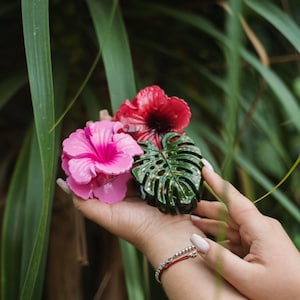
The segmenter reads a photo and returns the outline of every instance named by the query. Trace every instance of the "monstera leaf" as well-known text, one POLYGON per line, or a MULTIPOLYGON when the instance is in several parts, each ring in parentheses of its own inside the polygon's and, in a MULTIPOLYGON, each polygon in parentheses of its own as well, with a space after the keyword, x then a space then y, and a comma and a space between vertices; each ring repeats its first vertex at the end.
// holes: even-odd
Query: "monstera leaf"
POLYGON ((151 142, 139 142, 140 146, 143 148, 144 154, 136 157, 132 171, 134 177, 139 186, 142 198, 146 200, 150 205, 158 207, 163 213, 175 214, 180 213, 187 214, 192 212, 200 198, 200 191, 202 187, 202 178, 201 174, 202 164, 201 160, 202 158, 200 150, 189 136, 172 133, 167 133, 162 140, 162 149, 160 150, 151 142))

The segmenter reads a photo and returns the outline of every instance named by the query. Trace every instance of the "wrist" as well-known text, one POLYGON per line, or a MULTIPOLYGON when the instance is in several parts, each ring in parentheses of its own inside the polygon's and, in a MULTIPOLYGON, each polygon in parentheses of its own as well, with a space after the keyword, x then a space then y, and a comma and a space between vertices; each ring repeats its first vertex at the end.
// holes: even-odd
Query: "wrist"
POLYGON ((190 245, 186 247, 181 249, 165 260, 156 268, 155 273, 155 278, 157 282, 161 283, 161 277, 162 273, 174 265, 178 263, 188 259, 197 257, 197 250, 195 246, 194 245, 190 245))
POLYGON ((154 268, 156 268, 165 260, 173 255, 180 250, 190 245, 191 245, 190 237, 191 237, 193 233, 197 233, 203 236, 204 234, 187 219, 186 221, 176 223, 174 226, 170 226, 161 231, 159 227, 157 232, 150 235, 145 239, 143 241, 142 250, 154 268))

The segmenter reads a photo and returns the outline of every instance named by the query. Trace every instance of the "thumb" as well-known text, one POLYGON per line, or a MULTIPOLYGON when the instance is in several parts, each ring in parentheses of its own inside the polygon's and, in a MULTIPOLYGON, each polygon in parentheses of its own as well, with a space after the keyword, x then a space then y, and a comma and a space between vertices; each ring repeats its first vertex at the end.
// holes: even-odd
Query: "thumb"
POLYGON ((215 242, 207 238, 203 238, 197 234, 193 234, 191 238, 191 242, 197 248, 198 252, 210 268, 217 272, 226 280, 231 284, 237 288, 240 288, 247 285, 247 284, 253 275, 254 270, 253 265, 239 257, 227 249, 215 242))

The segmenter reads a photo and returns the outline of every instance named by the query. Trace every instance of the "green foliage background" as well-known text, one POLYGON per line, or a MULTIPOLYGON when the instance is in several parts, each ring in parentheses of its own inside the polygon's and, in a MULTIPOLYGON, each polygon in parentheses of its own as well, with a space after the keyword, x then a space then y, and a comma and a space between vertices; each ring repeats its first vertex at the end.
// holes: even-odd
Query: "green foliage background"
MULTIPOLYGON (((170 95, 176 95, 186 100, 190 105, 193 115, 188 131, 216 170, 229 180, 251 199, 255 200, 270 190, 285 176, 299 156, 300 146, 300 8, 297 0, 233 0, 228 2, 206 1, 118 1, 101 0, 71 1, 22 0, 18 1, 2 1, 0 5, 1 39, 0 105, 1 143, 0 181, 2 226, 1 243, 1 299, 40 299, 43 294, 55 180, 59 171, 60 142, 64 137, 90 119, 97 120, 99 109, 107 108, 112 114, 126 98, 132 99, 138 90, 148 85, 158 84, 170 95)), ((263 212, 280 220, 295 243, 300 249, 300 171, 297 167, 278 189, 257 204, 263 212)), ((156 284, 148 280, 148 270, 140 254, 130 245, 120 240, 129 299, 152 299, 157 291, 156 284)))

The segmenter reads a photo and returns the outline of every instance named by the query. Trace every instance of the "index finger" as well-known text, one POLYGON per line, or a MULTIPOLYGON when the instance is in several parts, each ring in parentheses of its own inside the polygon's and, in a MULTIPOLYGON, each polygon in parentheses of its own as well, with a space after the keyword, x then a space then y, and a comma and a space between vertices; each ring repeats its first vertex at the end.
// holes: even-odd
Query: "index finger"
POLYGON ((239 226, 244 223, 248 220, 252 220, 262 216, 261 214, 252 202, 238 191, 235 187, 225 180, 212 170, 206 167, 203 167, 202 172, 203 176, 207 183, 212 189, 216 195, 222 199, 227 207, 230 215, 239 226))

